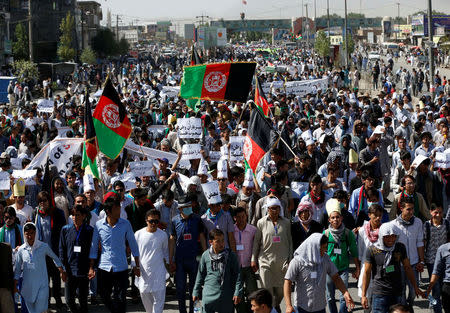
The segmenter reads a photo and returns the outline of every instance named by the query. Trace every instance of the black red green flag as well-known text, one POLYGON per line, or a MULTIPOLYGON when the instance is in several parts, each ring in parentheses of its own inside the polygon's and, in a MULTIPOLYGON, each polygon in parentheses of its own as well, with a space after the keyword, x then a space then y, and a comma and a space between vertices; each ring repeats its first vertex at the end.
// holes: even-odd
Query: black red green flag
POLYGON ((122 103, 116 91, 109 78, 108 78, 105 84, 102 95, 93 114, 93 122, 97 138, 98 146, 100 151, 105 154, 108 158, 113 159, 117 158, 131 134, 132 129, 130 121, 127 115, 126 108, 122 103))
POLYGON ((196 50, 194 46, 195 45, 192 45, 191 60, 190 66, 200 64, 204 63, 202 61, 202 60, 196 50))
POLYGON ((244 143, 243 151, 244 157, 249 166, 253 170, 254 174, 258 165, 260 161, 264 156, 270 149, 272 144, 272 134, 273 128, 270 124, 265 118, 261 111, 257 109, 253 109, 250 115, 250 119, 248 125, 248 129, 246 137, 244 143))
POLYGON ((261 87, 259 80, 257 76, 255 76, 256 81, 255 92, 255 99, 254 101, 258 109, 260 109, 263 114, 267 117, 269 117, 270 110, 268 102, 261 87))
POLYGON ((95 159, 98 153, 97 145, 97 138, 92 116, 91 105, 89 99, 89 93, 86 93, 85 109, 84 116, 84 138, 82 160, 82 168, 84 169, 87 167, 89 167, 94 177, 100 179, 96 161, 95 159))
POLYGON ((237 62, 233 63, 221 63, 198 65, 184 67, 183 73, 183 77, 180 90, 181 97, 185 99, 196 99, 220 101, 228 100, 238 102, 246 102, 251 86, 252 81, 256 66, 256 62, 237 62))

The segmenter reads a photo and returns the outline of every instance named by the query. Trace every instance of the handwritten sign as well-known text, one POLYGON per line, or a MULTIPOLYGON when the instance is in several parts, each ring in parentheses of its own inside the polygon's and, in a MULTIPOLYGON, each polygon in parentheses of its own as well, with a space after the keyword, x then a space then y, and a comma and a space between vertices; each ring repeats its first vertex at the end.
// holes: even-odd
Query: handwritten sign
POLYGON ((136 180, 133 173, 129 172, 128 173, 122 174, 111 179, 111 183, 112 185, 115 181, 119 180, 123 182, 125 186, 125 190, 130 190, 136 188, 136 180))
POLYGON ((327 77, 323 78, 311 80, 293 81, 286 82, 282 81, 276 81, 272 82, 264 83, 262 87, 264 92, 266 93, 270 92, 271 88, 274 89, 279 89, 283 90, 286 89, 286 94, 294 94, 300 96, 304 96, 309 93, 315 93, 319 90, 325 90, 328 86, 328 78, 327 77))
POLYGON ((218 162, 221 157, 221 153, 218 151, 211 151, 210 150, 209 155, 211 162, 218 162))
POLYGON ((39 99, 38 101, 37 110, 38 112, 42 112, 51 113, 53 112, 54 105, 54 101, 45 99, 39 99))
POLYGON ((230 139, 230 160, 233 161, 239 161, 244 159, 243 152, 243 148, 245 137, 243 136, 231 136, 230 139))
POLYGON ((200 118, 181 118, 177 120, 179 138, 184 139, 200 139, 202 135, 202 122, 200 118))
POLYGON ((199 144, 184 144, 182 148, 182 160, 200 159, 202 157, 201 152, 201 145, 199 144))
POLYGON ((134 177, 151 176, 155 176, 155 173, 153 169, 154 164, 153 161, 138 161, 136 162, 130 162, 129 164, 130 172, 134 174, 136 176, 134 177))
POLYGON ((228 153, 229 154, 228 146, 227 145, 223 145, 222 147, 221 145, 220 152, 222 157, 224 157, 228 158, 229 157, 228 153))
POLYGON ((219 186, 217 181, 212 181, 201 185, 208 203, 209 204, 217 204, 222 202, 222 200, 220 194, 219 186))
POLYGON ((3 171, 1 172, 0 173, 0 190, 10 190, 10 176, 8 172, 3 171))
POLYGON ((25 184, 28 185, 36 185, 36 183, 34 179, 36 175, 37 171, 38 170, 14 170, 13 169, 12 176, 15 179, 22 178, 25 180, 25 184))

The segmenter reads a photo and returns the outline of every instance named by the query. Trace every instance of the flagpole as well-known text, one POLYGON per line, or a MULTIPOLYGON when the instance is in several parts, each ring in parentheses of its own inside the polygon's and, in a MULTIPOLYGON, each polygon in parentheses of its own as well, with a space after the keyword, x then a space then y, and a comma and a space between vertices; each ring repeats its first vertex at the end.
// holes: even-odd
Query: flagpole
POLYGON ((238 127, 240 123, 244 113, 248 106, 247 103, 244 103, 244 106, 241 113, 236 126, 236 129, 233 130, 233 133, 236 134, 237 132, 238 127))
MULTIPOLYGON (((102 197, 106 194, 105 191, 104 179, 103 176, 102 161, 99 157, 100 150, 98 145, 98 141, 96 137, 95 139, 97 152, 96 158, 100 166, 100 171, 99 169, 100 175, 101 184, 102 192, 102 197)), ((92 169, 91 170, 92 172, 92 169)))

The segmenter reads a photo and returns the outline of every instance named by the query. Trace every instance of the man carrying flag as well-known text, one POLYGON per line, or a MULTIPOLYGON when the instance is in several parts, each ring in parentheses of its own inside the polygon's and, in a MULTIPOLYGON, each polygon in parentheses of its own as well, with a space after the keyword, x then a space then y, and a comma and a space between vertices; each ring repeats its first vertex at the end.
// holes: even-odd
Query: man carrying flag
POLYGON ((268 102, 261 87, 258 77, 255 75, 256 84, 255 89, 255 99, 254 101, 258 109, 263 113, 265 117, 269 117, 269 112, 272 116, 268 102))
POLYGON ((93 115, 93 122, 97 138, 98 146, 99 150, 109 158, 115 160, 120 153, 131 134, 132 129, 130 121, 127 115, 126 108, 122 103, 115 89, 112 84, 111 80, 107 77, 103 91, 93 115))
POLYGON ((99 174, 97 166, 95 159, 98 153, 97 144, 97 139, 93 121, 91 107, 89 99, 89 94, 86 90, 85 100, 84 129, 84 139, 82 159, 82 167, 83 169, 89 166, 94 177, 99 178, 99 174))
POLYGON ((271 135, 272 131, 274 131, 272 126, 266 119, 259 109, 252 109, 250 115, 250 119, 248 123, 248 131, 244 143, 243 151, 244 157, 246 161, 249 166, 255 174, 258 165, 260 161, 264 156, 271 148, 271 135))

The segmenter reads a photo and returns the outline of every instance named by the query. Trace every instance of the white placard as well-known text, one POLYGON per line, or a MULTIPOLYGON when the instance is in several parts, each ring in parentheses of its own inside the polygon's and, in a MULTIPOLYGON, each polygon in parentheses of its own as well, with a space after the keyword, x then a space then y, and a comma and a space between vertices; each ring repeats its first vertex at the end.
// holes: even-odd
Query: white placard
POLYGON ((447 150, 444 152, 437 152, 435 156, 435 160, 434 167, 438 168, 442 168, 445 169, 450 168, 450 153, 447 152, 447 150))
POLYGON ((10 174, 7 172, 4 171, 0 172, 0 190, 10 190, 11 186, 10 185, 10 174))
POLYGON ((178 130, 178 134, 179 138, 184 139, 200 139, 202 135, 202 122, 200 118, 179 118, 177 121, 178 130))
POLYGON ((83 191, 86 192, 91 190, 95 191, 95 187, 94 180, 93 176, 90 174, 85 174, 83 177, 83 191))
POLYGON ((228 145, 223 145, 222 147, 221 145, 220 151, 221 157, 225 157, 228 158, 229 156, 228 149, 228 145))
POLYGON ((23 178, 25 182, 26 185, 36 185, 36 183, 34 179, 36 175, 37 171, 38 170, 13 170, 12 175, 12 176, 14 179, 23 178))
POLYGON ((182 159, 185 160, 197 159, 201 159, 202 155, 201 154, 201 145, 199 144, 184 144, 182 148, 182 159))
POLYGON ((72 131, 71 127, 65 126, 63 127, 57 127, 58 134, 58 138, 66 138, 67 136, 67 132, 72 131))
POLYGON ((111 186, 115 181, 119 180, 123 182, 125 186, 125 190, 127 191, 136 188, 136 180, 133 173, 129 172, 124 174, 111 178, 111 186))
POLYGON ((294 181, 292 182, 291 183, 291 190, 300 197, 301 197, 302 193, 306 191, 308 191, 309 183, 307 182, 298 182, 294 181))
POLYGON ((220 193, 219 186, 217 181, 212 181, 201 185, 208 203, 209 204, 214 204, 221 203, 221 198, 220 193))
POLYGON ((40 112, 52 113, 54 109, 54 100, 40 99, 38 101, 37 107, 37 111, 40 112))
POLYGON ((221 153, 218 151, 210 151, 209 153, 209 157, 211 162, 218 162, 221 157, 221 153))
POLYGON ((10 158, 11 164, 13 169, 17 169, 18 170, 22 169, 22 163, 23 159, 19 158, 10 158))
POLYGON ((233 161, 239 161, 244 159, 243 152, 243 148, 245 137, 243 136, 234 136, 230 137, 230 160, 233 161))
POLYGON ((136 176, 134 177, 151 176, 155 176, 154 168, 153 170, 154 165, 153 161, 139 161, 135 162, 130 162, 129 164, 130 172, 134 174, 136 176))
POLYGON ((319 90, 324 90, 328 88, 328 78, 326 77, 324 78, 311 80, 293 81, 285 82, 280 80, 272 82, 264 83, 262 88, 265 93, 269 93, 271 88, 276 89, 284 90, 285 88, 287 94, 294 94, 298 96, 304 96, 309 93, 315 93, 319 90))

